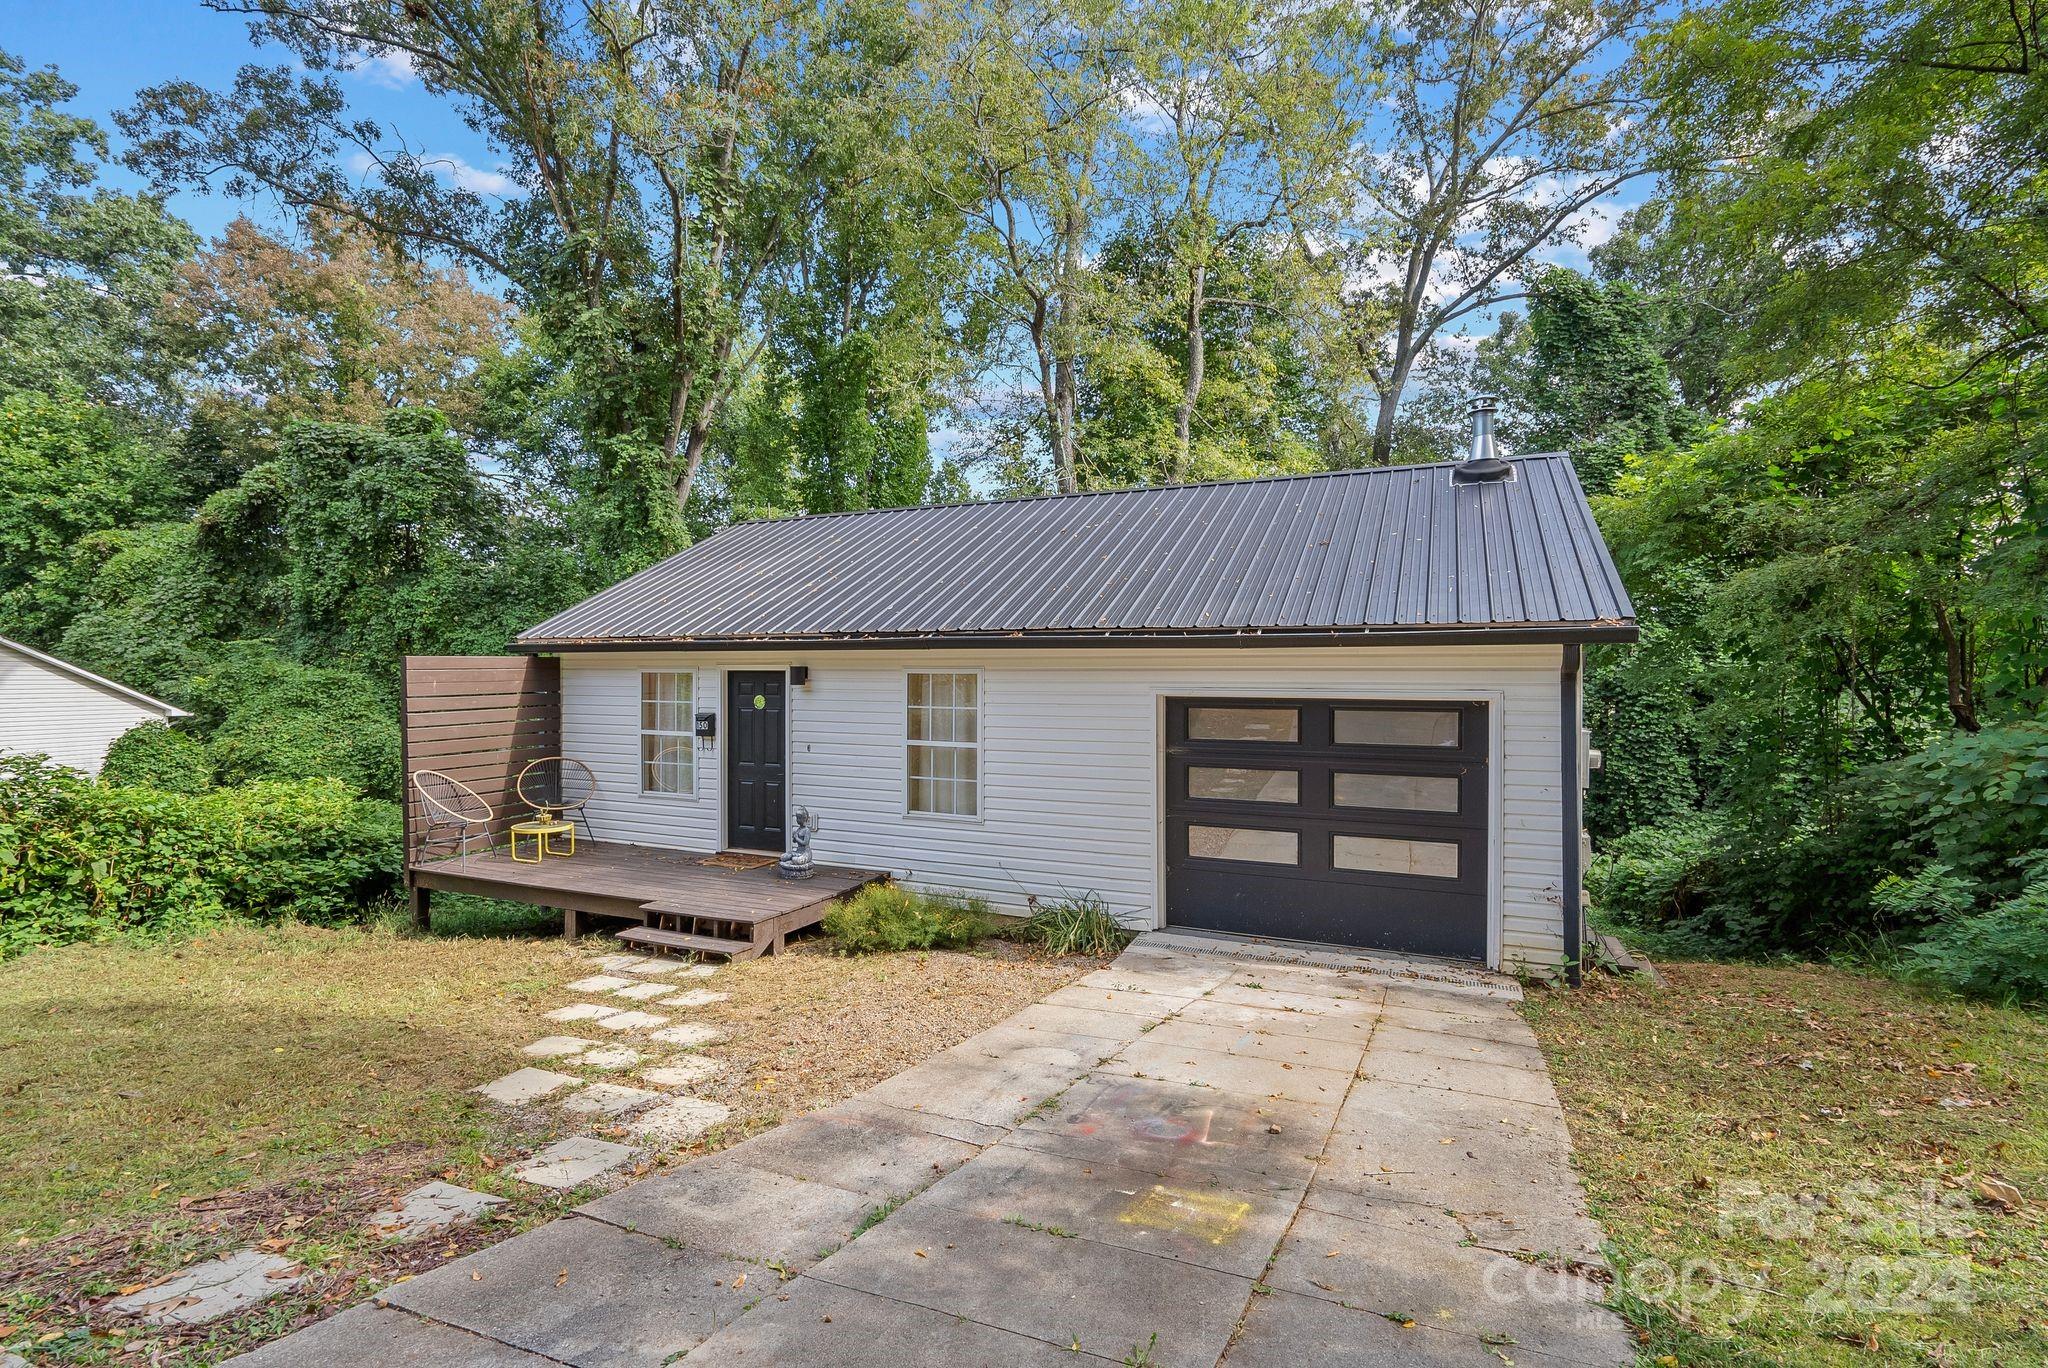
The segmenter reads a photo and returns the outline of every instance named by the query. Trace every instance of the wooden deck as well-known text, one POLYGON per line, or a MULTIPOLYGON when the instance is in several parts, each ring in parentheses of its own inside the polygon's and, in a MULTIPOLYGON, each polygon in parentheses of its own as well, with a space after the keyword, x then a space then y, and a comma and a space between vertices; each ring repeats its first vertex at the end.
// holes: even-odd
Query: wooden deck
POLYGON ((574 857, 551 857, 539 864, 514 862, 505 850, 414 861, 407 872, 417 917, 425 918, 431 890, 439 889, 562 909, 565 935, 573 939, 589 929, 592 916, 634 922, 619 933, 620 939, 653 947, 748 958, 780 948, 786 935, 817 923, 835 899, 888 876, 880 871, 820 865, 810 880, 781 879, 772 865, 743 871, 704 865, 707 855, 610 842, 580 842, 574 857))

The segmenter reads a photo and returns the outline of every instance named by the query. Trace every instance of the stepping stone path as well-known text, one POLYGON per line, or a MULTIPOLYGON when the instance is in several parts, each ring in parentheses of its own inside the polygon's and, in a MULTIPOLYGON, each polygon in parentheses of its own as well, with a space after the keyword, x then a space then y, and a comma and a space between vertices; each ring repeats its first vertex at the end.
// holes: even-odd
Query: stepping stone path
POLYGON ((521 1052, 530 1057, 555 1058, 576 1055, 588 1050, 595 1042, 578 1037, 566 1036, 548 1036, 523 1047, 521 1052))
POLYGON ((554 1009, 544 1014, 546 1019, 559 1022, 588 1021, 616 1013, 617 1009, 610 1005, 586 1003, 577 1003, 554 1009))
POLYGON ((581 993, 606 993, 633 986, 635 980, 609 975, 602 974, 584 978, 564 985, 566 991, 581 993))
POLYGON ((493 1101, 508 1105, 519 1105, 538 1100, 564 1088, 578 1086, 582 1081, 572 1076, 534 1068, 523 1068, 475 1089, 493 1101))
POLYGON ((122 1315, 131 1315, 154 1324, 192 1325, 207 1322, 257 1303, 295 1286, 303 1277, 296 1264, 279 1256, 249 1249, 193 1266, 174 1278, 116 1299, 106 1309, 122 1315))
POLYGON ((666 1087, 687 1087, 715 1075, 723 1070, 724 1064, 720 1061, 701 1055, 680 1057, 663 1066, 643 1070, 641 1076, 645 1081, 666 1087))
POLYGON ((729 994, 702 989, 693 989, 662 999, 661 1005, 680 1008, 702 1006, 729 999, 729 994))
POLYGON ((721 1104, 694 1097, 679 1097, 650 1111, 629 1127, 629 1132, 636 1137, 660 1145, 674 1145, 693 1139, 704 1131, 726 1119, 730 1114, 729 1109, 721 1104))
POLYGON ((405 1194, 396 1209, 381 1211, 371 1217, 367 1225, 387 1239, 410 1238, 474 1219, 493 1207, 504 1204, 505 1198, 435 1180, 405 1194))
POLYGON ((651 1032, 650 1039, 661 1043, 686 1047, 719 1043, 726 1038, 726 1034, 721 1028, 701 1023, 686 1023, 651 1032))
POLYGON ((602 1029, 615 1031, 638 1030, 661 1026, 668 1021, 668 1017, 635 1010, 613 1012, 594 1019, 592 1024, 602 1029))
POLYGON ((600 1082, 590 1085, 566 1098, 561 1105, 565 1111, 616 1118, 663 1100, 663 1094, 630 1086, 600 1082))
MULTIPOLYGON (((597 1081, 540 1068, 525 1067, 476 1089, 497 1103, 523 1105, 556 1095, 563 1115, 590 1118, 602 1134, 617 1135, 622 1121, 634 1144, 624 1145, 590 1136, 576 1136, 550 1145, 510 1171, 520 1180, 555 1189, 571 1188, 619 1168, 643 1150, 681 1144, 728 1118, 730 1109, 709 1100, 655 1089, 686 1089, 720 1074, 725 1062, 693 1053, 650 1064, 638 1041, 609 1043, 571 1035, 549 1035, 522 1047, 525 1056, 597 1072, 642 1067, 633 1083, 597 1081)), ((717 966, 622 952, 595 958, 591 973, 564 985, 570 992, 680 1008, 700 1007, 727 1000, 730 994, 699 987, 677 991, 681 980, 703 980, 718 973, 717 966)), ((642 1038, 673 1047, 699 1048, 727 1039, 725 1030, 703 1022, 670 1023, 670 1017, 631 1007, 582 1000, 546 1011, 546 1019, 642 1038)), ((388 1233, 413 1233, 405 1212, 416 1209, 423 1220, 438 1213, 437 1200, 456 1201, 465 1190, 445 1184, 430 1184, 401 1200, 398 1210, 379 1214, 371 1224, 388 1233)), ((482 1194, 468 1194, 473 1199, 493 1202, 482 1194)))
POLYGON ((557 1142, 539 1151, 528 1160, 512 1169, 513 1176, 523 1181, 555 1190, 567 1190, 605 1174, 631 1161, 636 1156, 632 1147, 579 1135, 557 1142))

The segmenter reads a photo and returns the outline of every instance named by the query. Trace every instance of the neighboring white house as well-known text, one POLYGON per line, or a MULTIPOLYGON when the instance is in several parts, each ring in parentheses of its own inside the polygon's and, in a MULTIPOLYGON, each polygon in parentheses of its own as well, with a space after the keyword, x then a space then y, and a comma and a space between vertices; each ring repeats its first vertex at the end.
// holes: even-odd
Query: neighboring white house
POLYGON ((1098 894, 1123 922, 1389 948, 1486 962, 1558 965, 1581 938, 1582 645, 1635 639, 1633 611, 1565 457, 1532 457, 797 518, 733 526, 520 635, 514 649, 560 657, 563 752, 593 766, 600 791, 586 813, 597 838, 694 851, 783 849, 798 805, 822 819, 814 850, 826 862, 887 870, 917 887, 968 890, 1018 912, 1029 895, 1098 894))
POLYGON ((147 721, 167 721, 188 715, 184 711, 49 655, 0 636, 0 752, 46 753, 57 762, 96 776, 112 743, 132 728, 147 721))

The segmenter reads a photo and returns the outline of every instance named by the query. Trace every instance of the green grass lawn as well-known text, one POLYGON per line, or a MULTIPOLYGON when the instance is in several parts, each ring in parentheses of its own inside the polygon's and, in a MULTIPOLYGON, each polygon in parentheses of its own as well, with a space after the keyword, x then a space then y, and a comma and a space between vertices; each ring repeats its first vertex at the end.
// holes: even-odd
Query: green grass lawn
POLYGON ((1543 1042, 1574 1135, 1578 1164, 1620 1274, 1616 1302, 1639 1328, 1644 1364, 2011 1364, 2048 1362, 2048 1018, 2034 1012, 1932 998, 1892 980, 1830 968, 1669 964, 1665 988, 1600 979, 1581 992, 1533 992, 1524 1010, 1543 1042))

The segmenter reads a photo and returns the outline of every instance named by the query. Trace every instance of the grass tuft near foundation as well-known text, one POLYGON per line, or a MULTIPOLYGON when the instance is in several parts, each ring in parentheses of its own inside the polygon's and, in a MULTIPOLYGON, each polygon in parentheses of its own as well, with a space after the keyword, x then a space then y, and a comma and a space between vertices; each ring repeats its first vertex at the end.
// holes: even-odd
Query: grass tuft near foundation
POLYGON ((1616 1302, 1638 1327, 1646 1365, 2048 1363, 2048 1019, 2038 1013, 1935 998, 1890 980, 1827 967, 1667 964, 1668 988, 1598 979, 1581 992, 1533 992, 1524 1009, 1551 1063, 1594 1211, 1608 1231, 1619 1276, 1616 1302))

